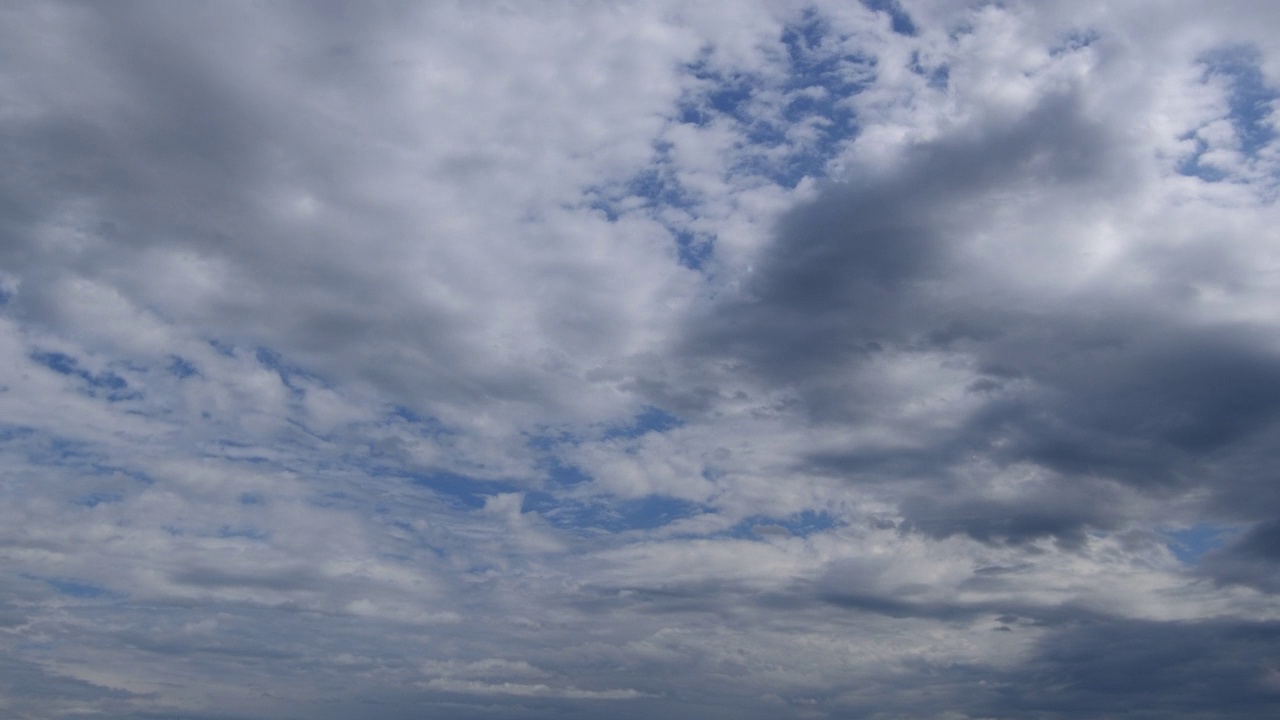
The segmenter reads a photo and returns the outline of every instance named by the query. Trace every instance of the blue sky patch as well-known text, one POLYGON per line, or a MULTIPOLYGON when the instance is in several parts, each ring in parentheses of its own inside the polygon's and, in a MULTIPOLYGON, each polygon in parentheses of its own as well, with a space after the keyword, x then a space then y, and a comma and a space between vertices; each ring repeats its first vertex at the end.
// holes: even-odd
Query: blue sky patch
POLYGON ((672 231, 677 245, 677 250, 681 264, 695 270, 701 270, 714 254, 715 244, 715 236, 702 233, 697 233, 686 230, 676 229, 672 231))
POLYGON ((75 503, 89 508, 93 508, 105 503, 117 503, 123 501, 124 497, 122 494, 105 492, 94 492, 78 497, 75 501, 75 503))
POLYGON ((905 36, 913 37, 917 35, 918 31, 913 21, 897 0, 863 0, 864 4, 871 9, 889 15, 893 32, 905 36))
MULTIPOLYGON (((1260 64, 1260 56, 1255 47, 1236 47, 1208 53, 1202 60, 1204 71, 1203 81, 1207 82, 1215 78, 1225 78, 1229 86, 1228 99, 1229 110, 1227 117, 1235 131, 1241 154, 1251 159, 1277 139, 1277 132, 1268 121, 1273 106, 1280 98, 1280 90, 1267 85, 1260 64)), ((1197 148, 1194 154, 1179 164, 1178 172, 1212 182, 1228 180, 1229 174, 1220 168, 1202 164, 1201 157, 1208 148, 1204 141, 1189 133, 1180 139, 1187 140, 1195 138, 1197 148)))
POLYGON ((305 390, 295 382, 294 378, 299 377, 307 379, 312 379, 311 375, 297 366, 287 363, 279 353, 265 348, 258 348, 255 353, 255 357, 260 365, 277 373, 283 383, 297 399, 305 395, 305 390))
POLYGON ((105 397, 110 401, 117 401, 140 398, 142 393, 128 390, 128 382, 122 377, 110 371, 105 371, 95 374, 83 369, 75 358, 64 353, 53 351, 35 351, 30 356, 34 361, 62 375, 79 378, 87 385, 89 395, 97 397, 99 391, 105 391, 105 397))
POLYGON ((196 367, 190 362, 178 355, 173 355, 170 363, 167 369, 173 375, 181 379, 188 378, 198 374, 196 367))
POLYGON ((1270 104, 1280 98, 1280 92, 1266 85, 1260 64, 1260 54, 1253 48, 1236 48, 1212 53, 1205 58, 1206 76, 1224 76, 1229 79, 1231 90, 1229 97, 1230 117, 1240 139, 1242 152, 1251 157, 1276 138, 1276 132, 1265 120, 1270 111, 1270 104))
POLYGON ((488 497, 497 494, 518 491, 522 489, 514 483, 499 481, 478 479, 451 472, 439 471, 428 473, 413 473, 401 475, 416 485, 427 488, 436 494, 449 500, 457 507, 468 509, 478 509, 483 507, 488 497))
POLYGON ((1178 559, 1187 564, 1196 564, 1203 555, 1227 544, 1237 533, 1231 528, 1208 523, 1202 523, 1182 530, 1167 532, 1172 541, 1168 546, 1178 559))
POLYGON ((556 487, 571 487, 591 481, 591 477, 576 466, 564 464, 556 457, 550 456, 540 465, 552 485, 556 487))
POLYGON ((454 434, 436 418, 424 416, 410 408, 402 405, 395 405, 387 416, 387 422, 391 424, 400 423, 406 423, 412 426, 415 431, 424 436, 435 437, 454 434))
POLYGON ((215 339, 210 339, 208 342, 211 347, 220 354, 229 357, 235 357, 236 353, 236 349, 234 345, 226 342, 215 339))
POLYGON ((921 61, 920 52, 913 51, 910 67, 912 71, 928 80, 929 87, 939 90, 944 90, 948 85, 950 78, 950 67, 944 64, 934 67, 926 67, 921 61))
POLYGON ((113 594, 109 590, 103 587, 89 583, 67 578, 40 578, 46 583, 52 587, 60 594, 79 599, 93 599, 105 597, 113 594))
POLYGON ((69 355, 58 352, 42 352, 38 351, 31 354, 31 358, 38 363, 56 372, 64 375, 87 376, 85 371, 79 369, 77 361, 69 355))
POLYGON ((659 408, 649 406, 634 417, 629 424, 612 427, 603 434, 603 439, 624 438, 636 438, 652 432, 662 433, 683 426, 683 420, 659 408))
POLYGON ((0 426, 0 442, 4 442, 29 438, 36 432, 33 428, 22 426, 0 426))
POLYGON ((219 528, 216 537, 225 539, 236 538, 241 538, 260 541, 269 539, 272 533, 260 529, 248 526, 235 527, 228 525, 224 525, 219 528))
POLYGON ((525 495, 523 510, 537 512, 558 528, 576 533, 596 531, 619 532, 656 529, 678 520, 701 514, 708 509, 700 504, 668 496, 656 495, 633 499, 599 498, 585 501, 560 499, 546 492, 530 492, 525 495))
POLYGON ((1091 46, 1101 37, 1099 33, 1091 29, 1077 29, 1063 35, 1060 43, 1050 49, 1050 55, 1055 57, 1074 52, 1091 46))
POLYGON ((764 515, 755 515, 744 519, 723 535, 742 539, 764 539, 775 536, 788 537, 786 536, 804 537, 833 528, 839 524, 836 517, 826 512, 807 510, 781 518, 764 515))
MULTIPOLYGON (((825 177, 827 162, 838 154, 841 145, 856 136, 858 129, 854 113, 845 100, 866 88, 875 78, 875 58, 850 54, 841 49, 843 38, 833 36, 828 22, 816 12, 808 12, 797 22, 785 27, 778 38, 786 50, 784 79, 779 85, 764 74, 716 66, 715 47, 706 47, 699 58, 683 66, 684 72, 696 82, 677 103, 672 121, 697 127, 729 123, 743 139, 727 160, 729 174, 759 177, 791 189, 806 177, 825 177)), ((671 233, 681 265, 702 272, 715 253, 716 235, 697 231, 664 217, 664 210, 675 209, 696 215, 702 201, 681 184, 669 143, 659 139, 653 143, 654 157, 650 165, 622 182, 590 187, 583 193, 587 206, 600 212, 611 222, 636 209, 635 200, 671 233)), ((908 18, 890 3, 881 9, 895 17, 895 28, 915 30, 908 18)), ((946 69, 934 70, 933 82, 946 83, 946 69)))

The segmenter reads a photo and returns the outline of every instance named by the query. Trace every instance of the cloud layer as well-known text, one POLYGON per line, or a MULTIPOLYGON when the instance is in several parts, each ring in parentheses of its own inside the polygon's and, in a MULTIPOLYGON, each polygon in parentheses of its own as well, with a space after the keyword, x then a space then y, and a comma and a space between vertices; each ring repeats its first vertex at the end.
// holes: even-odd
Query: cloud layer
POLYGON ((1280 12, 1242 2, 1206 8, 1191 2, 977 3, 905 0, 860 3, 336 4, 18 3, 0 11, 0 708, 6 718, 51 718, 651 718, 1256 718, 1280 710, 1280 484, 1280 237, 1280 12))

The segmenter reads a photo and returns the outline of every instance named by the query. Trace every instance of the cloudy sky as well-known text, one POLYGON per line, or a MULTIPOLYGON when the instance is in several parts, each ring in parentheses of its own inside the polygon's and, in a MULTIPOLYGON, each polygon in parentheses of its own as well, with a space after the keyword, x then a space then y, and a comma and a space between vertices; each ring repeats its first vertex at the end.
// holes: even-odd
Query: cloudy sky
POLYGON ((1249 2, 879 0, 684 2, 45 2, 0 7, 0 715, 17 720, 274 720, 848 718, 1261 718, 1280 711, 1280 3, 1249 2))

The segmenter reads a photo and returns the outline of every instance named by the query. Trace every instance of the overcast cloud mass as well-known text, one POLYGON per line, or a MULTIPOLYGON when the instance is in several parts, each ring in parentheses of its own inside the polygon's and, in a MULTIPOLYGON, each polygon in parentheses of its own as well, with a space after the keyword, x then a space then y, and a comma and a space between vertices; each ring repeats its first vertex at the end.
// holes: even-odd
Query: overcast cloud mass
POLYGON ((263 720, 851 718, 915 719, 1262 718, 1280 714, 1280 2, 1095 0, 984 3, 949 0, 663 2, 19 2, 0 7, 0 716, 17 720, 263 720))

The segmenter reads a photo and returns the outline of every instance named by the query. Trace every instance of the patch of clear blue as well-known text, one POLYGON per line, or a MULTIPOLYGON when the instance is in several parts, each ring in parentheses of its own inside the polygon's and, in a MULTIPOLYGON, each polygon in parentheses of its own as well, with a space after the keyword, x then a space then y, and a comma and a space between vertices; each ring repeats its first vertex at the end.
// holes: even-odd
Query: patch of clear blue
POLYGON ((1187 529, 1165 533, 1173 540, 1168 546, 1178 559, 1187 564, 1196 564, 1202 556, 1209 552, 1225 545, 1235 534, 1233 529, 1208 523, 1200 523, 1187 529))
POLYGON ((867 82, 851 78, 868 77, 875 59, 838 52, 829 42, 830 27, 817 12, 809 11, 797 22, 784 28, 780 39, 786 49, 789 66, 787 79, 779 89, 791 98, 779 117, 766 117, 753 105, 754 91, 763 81, 761 77, 740 73, 727 74, 712 70, 707 56, 686 66, 686 71, 713 89, 683 98, 679 106, 679 119, 703 126, 718 117, 730 119, 742 128, 748 140, 747 159, 733 170, 759 174, 787 187, 792 187, 806 176, 822 176, 826 159, 832 156, 838 143, 853 136, 856 131, 853 113, 840 102, 865 88, 867 82), (790 142, 787 132, 800 122, 819 120, 820 136, 816 144, 785 155, 781 161, 764 156, 790 142))
POLYGON ((529 447, 540 452, 551 452, 558 446, 562 444, 577 444, 578 440, 575 436, 567 432, 561 432, 553 434, 544 432, 542 433, 526 433, 526 442, 529 447))
POLYGON ((36 432, 33 428, 22 426, 0 426, 0 442, 6 442, 12 440, 26 439, 31 437, 36 432))
POLYGON ((59 352, 37 352, 30 354, 33 360, 54 371, 66 375, 88 375, 84 371, 79 369, 77 361, 70 356, 59 352))
POLYGON ((218 353, 228 357, 235 357, 235 349, 234 345, 214 339, 208 341, 210 346, 215 349, 218 353))
POLYGON ((927 79, 929 87, 939 90, 945 90, 949 83, 949 68, 946 64, 931 68, 923 65, 918 51, 913 51, 910 67, 914 73, 927 79))
MULTIPOLYGON (((553 488, 567 488, 582 485, 592 478, 575 465, 565 463, 557 453, 558 447, 562 445, 574 446, 581 442, 581 438, 569 433, 562 433, 557 435, 540 435, 531 437, 528 441, 529 447, 537 451, 540 455, 537 466, 547 481, 546 486, 553 488)), ((545 503, 551 502, 551 496, 543 492, 542 507, 546 507, 545 503)), ((535 502, 526 497, 526 503, 535 502)))
MULTIPOLYGON (((592 188, 589 206, 603 213, 610 222, 615 222, 620 216, 619 201, 629 198, 642 198, 645 209, 656 215, 662 210, 672 208, 695 212, 698 203, 695 197, 684 188, 673 172, 669 144, 657 143, 655 147, 657 158, 653 166, 639 173, 626 182, 621 191, 610 197, 608 188, 592 188)), ((698 237, 671 223, 664 223, 675 241, 679 260, 682 265, 700 271, 710 255, 714 239, 709 237, 698 237)))
POLYGON ((209 444, 215 449, 229 451, 224 453, 210 452, 207 456, 230 459, 240 462, 258 465, 264 465, 273 463, 270 459, 264 455, 259 454, 249 455, 234 454, 234 450, 252 450, 255 446, 251 444, 227 438, 221 438, 209 444))
POLYGON ((1050 54, 1055 57, 1071 53, 1093 45, 1101 37, 1096 31, 1089 29, 1075 29, 1066 33, 1060 42, 1050 49, 1050 54))
POLYGON ((555 527, 580 534, 588 534, 602 531, 611 533, 641 530, 653 530, 679 520, 704 513, 708 509, 700 504, 668 496, 656 495, 633 499, 601 498, 585 501, 560 499, 549 493, 539 491, 526 493, 522 510, 538 512, 555 527))
POLYGON ((264 499, 260 494, 254 493, 242 493, 238 498, 238 502, 243 505, 247 505, 251 506, 256 505, 260 505, 264 503, 264 499))
POLYGON ((672 231, 677 244, 677 250, 681 264, 692 269, 701 270, 713 255, 715 239, 712 235, 691 232, 684 230, 676 229, 672 231))
MULTIPOLYGON (((712 112, 732 116, 739 116, 745 111, 753 96, 755 81, 750 75, 735 74, 728 76, 711 76, 701 70, 695 70, 694 75, 700 79, 712 79, 718 84, 702 99, 712 112)), ((714 116, 708 113, 707 117, 714 116)))
POLYGON ((86 599, 100 598, 111 595, 110 591, 103 587, 75 580, 63 578, 46 578, 42 580, 61 594, 75 598, 86 599))
POLYGON ((552 486, 559 487, 570 487, 589 482, 591 478, 578 467, 562 463, 558 458, 551 456, 541 463, 540 467, 545 473, 552 486))
POLYGON ((120 392, 128 389, 128 382, 122 377, 108 370, 95 374, 80 367, 76 359, 64 353, 52 351, 47 352, 37 351, 29 355, 34 361, 62 375, 79 378, 87 385, 89 395, 96 397, 98 390, 105 391, 107 400, 116 401, 141 397, 139 392, 120 392))
POLYGON ((279 353, 266 348, 258 348, 255 353, 255 357, 260 365, 278 374, 282 382, 297 399, 305 395, 305 389, 294 382, 295 377, 312 379, 310 375, 297 366, 286 363, 279 353))
POLYGON ((784 29, 781 39, 787 49, 790 65, 788 79, 782 89, 794 97, 784 110, 782 125, 771 132, 758 132, 752 135, 752 140, 770 147, 786 140, 786 130, 800 122, 818 120, 819 136, 814 144, 794 152, 768 174, 774 181, 791 188, 806 176, 819 177, 825 175, 825 162, 836 154, 839 144, 855 136, 858 129, 854 112, 843 101, 864 90, 874 77, 875 58, 841 52, 839 43, 830 43, 830 29, 825 21, 815 13, 809 12, 798 23, 784 29))
POLYGON ((5 305, 10 301, 13 296, 12 292, 9 292, 2 288, 0 288, 0 305, 5 305))
POLYGON ((701 514, 707 511, 706 506, 686 500, 659 495, 652 495, 648 497, 621 501, 611 507, 610 517, 612 521, 605 524, 603 529, 614 530, 640 530, 655 529, 669 524, 675 521, 701 514))
POLYGON ((0 430, 0 441, 13 441, 12 451, 23 456, 28 463, 34 466, 53 467, 75 467, 86 474, 103 475, 99 468, 105 466, 106 459, 100 452, 96 452, 93 445, 80 440, 55 436, 24 427, 11 427, 0 430))
POLYGON ((564 509, 574 503, 561 501, 553 494, 543 491, 530 491, 525 494, 520 512, 537 512, 554 521, 553 517, 565 515, 564 509))
POLYGON ((1218 75, 1228 77, 1231 87, 1229 102, 1231 120, 1240 139, 1242 151, 1248 155, 1253 155, 1276 138, 1276 131, 1265 121, 1273 102, 1280 98, 1280 91, 1267 85, 1260 65, 1261 55, 1255 48, 1234 48, 1209 54, 1204 60, 1208 76, 1218 75))
MULTIPOLYGON (((626 185, 627 195, 643 198, 652 206, 670 207, 684 209, 691 209, 697 204, 694 200, 673 175, 669 168, 650 168, 633 177, 626 185)), ((660 148, 659 153, 665 153, 668 149, 660 148)))
POLYGON ((198 374, 194 365, 180 356, 172 355, 170 364, 167 369, 170 373, 179 378, 184 379, 198 374))
POLYGON ((772 535, 804 537, 831 529, 840 524, 834 516, 826 512, 807 510, 798 513, 782 517, 763 515, 750 516, 723 534, 729 537, 744 539, 759 539, 772 535))
POLYGON ((342 491, 330 491, 317 496, 312 496, 306 501, 309 505, 322 508, 330 508, 349 503, 355 500, 352 494, 342 491))
POLYGON ((604 439, 623 438, 635 438, 653 432, 665 432, 683 425, 683 420, 659 408, 650 406, 635 416, 629 424, 612 427, 604 433, 604 439))
POLYGON ((270 538, 270 533, 256 528, 248 527, 241 527, 237 528, 229 525, 223 525, 217 533, 217 537, 222 539, 239 538, 254 540, 266 540, 270 538))
MULTIPOLYGON (((80 462, 86 465, 92 465, 100 458, 99 454, 92 452, 90 444, 82 441, 66 438, 54 437, 49 440, 47 447, 49 452, 48 457, 55 461, 47 464, 65 464, 69 462, 80 462)), ((37 454, 41 448, 37 446, 33 449, 37 454)), ((36 459, 33 455, 32 459, 36 459)))
MULTIPOLYGON (((1253 47, 1236 47, 1209 53, 1201 59, 1205 70, 1203 79, 1207 82, 1215 78, 1225 78, 1230 86, 1228 119, 1232 124, 1240 144, 1240 151, 1248 157, 1253 157, 1277 139, 1277 132, 1267 120, 1273 106, 1280 98, 1280 89, 1268 86, 1260 66, 1260 53, 1253 47)), ((1222 170, 1201 164, 1200 157, 1207 148, 1203 141, 1198 140, 1195 154, 1178 165, 1178 173, 1200 178, 1209 182, 1220 182, 1228 179, 1228 174, 1222 170)), ((1189 134, 1180 139, 1191 139, 1195 135, 1189 134)))
POLYGON ((410 424, 425 435, 433 437, 454 434, 445 427, 438 419, 423 416, 406 406, 397 405, 393 407, 389 415, 391 422, 401 421, 410 424))
POLYGON ((886 13, 890 18, 892 31, 898 34, 912 37, 917 36, 918 30, 909 16, 897 0, 863 0, 864 4, 874 11, 886 13))
POLYGON ((735 73, 727 74, 711 69, 711 51, 708 47, 698 59, 684 65, 683 71, 701 83, 707 90, 682 97, 677 103, 677 118, 681 123, 704 127, 721 115, 740 119, 745 113, 760 79, 749 74, 735 73))
MULTIPOLYGON (((1209 182, 1220 182, 1227 179, 1227 174, 1220 169, 1201 164, 1200 157, 1207 148, 1204 142, 1196 140, 1197 148, 1193 156, 1179 163, 1177 167, 1177 172, 1182 175, 1196 177, 1209 182)), ((1190 139, 1190 136, 1183 136, 1183 140, 1190 139)))
POLYGON ((75 500, 75 504, 90 508, 94 508, 101 504, 108 503, 117 503, 123 501, 124 497, 120 494, 114 493, 94 492, 79 497, 75 500))
MULTIPOLYGON (((744 138, 735 152, 737 160, 726 170, 733 175, 756 177, 793 189, 803 178, 825 176, 827 163, 858 130, 855 114, 846 99, 864 90, 875 78, 875 58, 847 53, 841 38, 833 36, 829 22, 817 12, 811 10, 783 30, 779 39, 785 48, 786 78, 780 85, 761 74, 717 67, 713 48, 707 48, 699 57, 682 68, 696 83, 677 102, 672 121, 704 128, 712 124, 733 126, 744 138), (770 93, 764 101, 756 95, 768 83, 770 93), (775 101, 779 93, 785 101, 780 108, 775 101)), ((679 180, 669 144, 660 141, 654 144, 655 158, 649 167, 626 180, 589 189, 584 196, 587 206, 602 213, 610 222, 636 209, 636 198, 644 202, 640 208, 668 227, 682 265, 703 273, 714 256, 716 237, 698 233, 664 216, 663 210, 680 209, 697 216, 700 198, 679 180)), ((875 6, 890 15, 898 32, 915 33, 915 26, 896 3, 879 2, 875 6)), ((934 70, 931 82, 946 84, 946 69, 934 70)))
POLYGON ((89 466, 89 471, 96 476, 107 476, 126 477, 130 479, 146 485, 153 485, 155 480, 143 472, 126 468, 121 466, 105 463, 95 462, 89 466))
POLYGON ((521 491, 522 487, 510 482, 479 479, 450 472, 439 471, 430 473, 408 473, 401 476, 449 501, 456 508, 473 510, 483 507, 488 497, 497 494, 521 491))
POLYGON ((109 371, 105 371, 95 376, 89 376, 85 378, 95 387, 97 387, 114 390, 126 388, 129 385, 125 379, 109 371))

